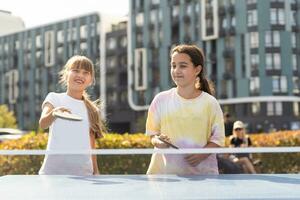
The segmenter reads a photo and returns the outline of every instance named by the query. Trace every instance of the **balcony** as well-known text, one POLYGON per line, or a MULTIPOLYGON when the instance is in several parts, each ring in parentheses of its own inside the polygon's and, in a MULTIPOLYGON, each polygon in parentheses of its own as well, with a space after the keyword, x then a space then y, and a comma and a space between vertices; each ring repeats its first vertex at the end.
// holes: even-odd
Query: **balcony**
POLYGON ((223 79, 225 80, 229 80, 234 78, 233 73, 228 72, 224 72, 223 75, 223 79))
POLYGON ((185 23, 190 23, 190 17, 188 15, 184 15, 183 19, 185 23))
POLYGON ((224 50, 223 53, 223 57, 226 58, 232 58, 234 55, 234 50, 232 48, 228 48, 224 50))
POLYGON ((225 16, 226 11, 224 6, 220 6, 218 10, 219 14, 219 16, 225 16))
POLYGON ((154 30, 154 24, 152 23, 151 22, 148 26, 148 28, 150 31, 154 30))
POLYGON ((148 48, 150 49, 154 49, 155 48, 155 44, 154 41, 149 41, 147 45, 148 48))
POLYGON ((209 57, 211 62, 213 63, 216 62, 216 54, 214 53, 210 53, 209 57))
POLYGON ((231 26, 228 31, 229 35, 235 35, 236 31, 235 32, 235 27, 231 26))
POLYGON ((220 95, 220 99, 227 99, 228 97, 228 95, 223 93, 221 94, 220 95))
POLYGON ((185 35, 183 39, 186 44, 188 44, 192 42, 191 39, 192 38, 188 35, 185 35))
POLYGON ((219 35, 222 36, 226 36, 226 29, 224 28, 220 28, 219 31, 219 35))
POLYGON ((235 13, 235 9, 234 5, 230 4, 230 6, 228 8, 228 12, 232 15, 236 14, 235 13))

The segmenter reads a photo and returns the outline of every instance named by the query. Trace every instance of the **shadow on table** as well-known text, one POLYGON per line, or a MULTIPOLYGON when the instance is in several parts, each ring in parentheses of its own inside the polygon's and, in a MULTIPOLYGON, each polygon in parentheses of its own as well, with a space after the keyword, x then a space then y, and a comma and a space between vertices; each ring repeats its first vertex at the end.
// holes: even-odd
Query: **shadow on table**
POLYGON ((228 180, 259 180, 272 182, 281 183, 295 184, 299 185, 300 183, 300 176, 295 174, 296 175, 290 174, 243 174, 230 174, 232 175, 227 174, 224 174, 220 175, 213 175, 193 176, 182 176, 180 177, 186 178, 191 181, 196 181, 208 179, 228 180))

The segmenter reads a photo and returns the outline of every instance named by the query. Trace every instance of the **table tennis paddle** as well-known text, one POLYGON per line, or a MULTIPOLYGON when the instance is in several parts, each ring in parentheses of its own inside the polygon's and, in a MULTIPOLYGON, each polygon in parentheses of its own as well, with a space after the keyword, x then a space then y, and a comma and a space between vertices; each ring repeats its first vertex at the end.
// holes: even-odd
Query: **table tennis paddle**
POLYGON ((180 148, 175 145, 159 137, 157 137, 158 139, 171 147, 177 149, 178 149, 180 148))
POLYGON ((53 116, 63 119, 68 120, 77 121, 81 121, 83 120, 82 117, 78 116, 78 115, 67 112, 63 112, 58 110, 58 111, 53 112, 53 116))

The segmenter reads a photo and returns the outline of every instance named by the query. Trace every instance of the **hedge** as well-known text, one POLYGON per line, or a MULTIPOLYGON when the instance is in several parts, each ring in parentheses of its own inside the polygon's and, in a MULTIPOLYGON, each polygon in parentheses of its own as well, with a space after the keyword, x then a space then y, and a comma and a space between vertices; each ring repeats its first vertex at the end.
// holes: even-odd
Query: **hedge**
MULTIPOLYGON (((147 168, 150 160, 150 155, 98 155, 97 158, 101 174, 145 174, 147 168)), ((0 156, 0 175, 13 174, 37 174, 41 166, 44 156, 34 155, 25 156, 0 156)), ((126 134, 122 135, 118 134, 106 134, 104 138, 95 141, 97 149, 140 148, 152 148, 149 138, 143 134, 126 134)), ((47 134, 43 133, 36 134, 32 132, 17 140, 6 141, 0 144, 0 149, 4 150, 21 149, 45 149, 47 144, 47 134)))
MULTIPOLYGON (((150 160, 151 155, 98 155, 98 163, 101 174, 145 174, 150 160)), ((259 173, 300 173, 300 152, 297 153, 263 154, 259 153, 253 155, 254 159, 259 159, 263 162, 259 167, 259 173)), ((43 160, 43 156, 0 156, 0 175, 15 174, 37 174, 43 160)), ((106 136, 96 141, 96 147, 100 149, 136 148, 152 148, 149 138, 143 134, 126 134, 122 135, 118 134, 106 134, 106 136)), ((253 146, 258 147, 295 146, 300 146, 300 131, 284 131, 280 132, 265 134, 251 134, 250 136, 253 142, 253 146)), ((5 149, 9 150, 16 149, 45 149, 47 142, 47 134, 42 133, 36 134, 33 132, 17 140, 6 141, 0 144, 0 149, 5 149)), ((228 138, 226 142, 228 145, 228 138)))

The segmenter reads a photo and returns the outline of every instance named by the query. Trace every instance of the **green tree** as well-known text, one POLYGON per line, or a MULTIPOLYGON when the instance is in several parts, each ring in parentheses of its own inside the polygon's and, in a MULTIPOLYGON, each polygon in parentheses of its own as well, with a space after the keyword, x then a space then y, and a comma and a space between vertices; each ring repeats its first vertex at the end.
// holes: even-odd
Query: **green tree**
POLYGON ((5 105, 0 105, 0 128, 17 128, 16 119, 14 115, 14 112, 13 111, 9 111, 8 107, 5 105))

